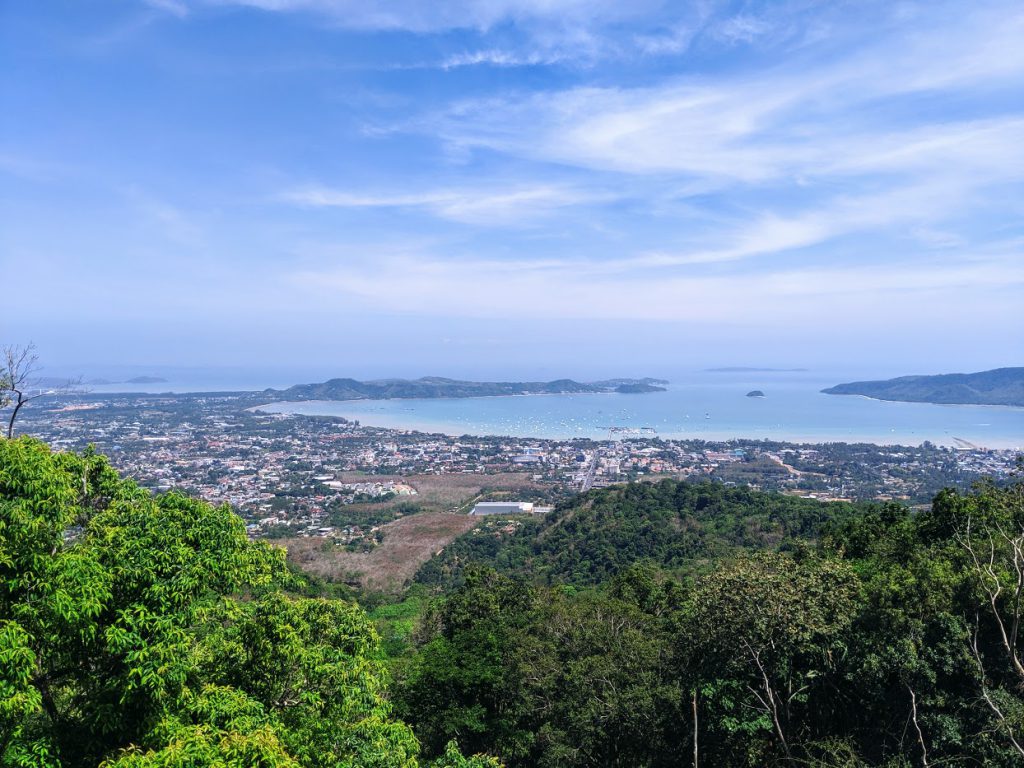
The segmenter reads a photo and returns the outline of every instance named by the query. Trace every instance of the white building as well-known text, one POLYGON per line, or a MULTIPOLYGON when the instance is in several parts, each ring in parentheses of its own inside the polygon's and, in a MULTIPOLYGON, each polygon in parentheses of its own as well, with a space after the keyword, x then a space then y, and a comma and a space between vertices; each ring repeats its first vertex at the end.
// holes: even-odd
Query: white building
POLYGON ((531 502, 480 502, 475 505, 469 515, 494 515, 523 514, 533 514, 535 505, 531 502))

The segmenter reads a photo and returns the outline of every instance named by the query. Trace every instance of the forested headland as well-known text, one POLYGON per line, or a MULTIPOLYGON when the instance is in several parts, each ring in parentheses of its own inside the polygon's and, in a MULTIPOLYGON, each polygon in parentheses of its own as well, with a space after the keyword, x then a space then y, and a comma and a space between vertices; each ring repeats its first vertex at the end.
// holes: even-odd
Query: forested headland
POLYGON ((320 383, 296 385, 284 390, 268 390, 263 394, 284 400, 348 400, 410 398, 451 398, 484 397, 547 394, 610 393, 633 394, 665 391, 666 380, 650 378, 624 378, 590 382, 578 382, 567 378, 544 382, 481 382, 458 380, 441 377, 422 377, 414 380, 402 379, 388 379, 372 381, 359 381, 349 378, 336 378, 320 383))
POLYGON ((887 380, 844 383, 822 390, 825 394, 844 395, 860 395, 882 400, 944 404, 970 404, 1024 407, 1024 367, 1009 367, 980 372, 965 374, 960 373, 918 376, 905 376, 887 380))
POLYGON ((1015 766, 1024 763, 1024 657, 1018 639, 1024 592, 1024 486, 984 484, 969 493, 943 491, 924 512, 893 504, 831 504, 716 485, 666 481, 601 489, 567 501, 544 519, 494 520, 464 536, 428 564, 399 603, 360 595, 368 614, 342 590, 289 569, 280 550, 250 539, 233 513, 174 492, 153 496, 117 475, 97 454, 54 453, 37 440, 0 440, 0 766, 32 766, 511 766, 1015 766))

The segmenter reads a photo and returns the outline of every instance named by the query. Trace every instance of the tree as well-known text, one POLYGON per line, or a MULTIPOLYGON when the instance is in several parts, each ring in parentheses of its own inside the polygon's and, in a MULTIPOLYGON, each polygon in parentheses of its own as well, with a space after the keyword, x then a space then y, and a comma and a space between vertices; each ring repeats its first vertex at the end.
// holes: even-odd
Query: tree
MULTIPOLYGON (((419 745, 409 726, 391 716, 377 633, 361 609, 347 602, 298 597, 296 575, 285 567, 283 550, 248 539, 243 521, 226 506, 216 507, 174 492, 155 497, 129 480, 123 480, 97 453, 53 453, 40 441, 24 437, 0 441, 0 767, 77 768, 182 768, 201 765, 278 768, 416 768, 419 745)), ((452 765, 486 766, 488 761, 451 754, 452 765)))
POLYGON ((37 375, 40 369, 35 346, 32 342, 27 345, 8 345, 3 347, 0 353, 0 410, 11 407, 11 412, 7 420, 6 435, 9 440, 13 438, 15 421, 20 411, 27 403, 44 395, 70 391, 78 382, 69 380, 58 388, 44 388, 43 383, 37 375))
MULTIPOLYGON (((810 558, 800 562, 781 555, 761 554, 732 562, 698 579, 679 636, 685 676, 691 678, 714 712, 713 722, 724 731, 743 735, 741 751, 753 752, 761 734, 772 733, 778 751, 789 761, 793 756, 793 744, 803 721, 810 715, 816 695, 827 696, 827 680, 844 643, 844 636, 856 608, 856 578, 851 568, 831 560, 810 558)), ((773 750, 765 745, 758 761, 768 761, 773 750)), ((736 762, 735 756, 724 762, 736 762)))
POLYGON ((967 498, 949 490, 938 496, 933 511, 955 522, 954 538, 968 558, 968 573, 978 599, 970 648, 978 670, 981 695, 1016 752, 1024 759, 1024 740, 1019 731, 1021 726, 1005 712, 1012 707, 1020 711, 1020 701, 1000 704, 1001 691, 990 689, 989 681, 1006 675, 1011 670, 1017 689, 1024 683, 1024 652, 1021 647, 1020 633, 1024 608, 1024 485, 1016 483, 1004 489, 983 486, 980 493, 967 498), (979 646, 983 616, 996 631, 998 642, 987 654, 979 646), (996 669, 986 668, 986 655, 996 660, 996 669), (1002 675, 998 669, 1001 661, 1002 675))
POLYGON ((510 765, 567 768, 601 765, 637 768, 680 764, 673 749, 675 688, 665 680, 667 642, 653 613, 663 613, 672 601, 652 574, 641 567, 619 579, 622 598, 596 593, 532 586, 477 567, 469 567, 464 585, 429 610, 419 647, 397 688, 397 707, 413 725, 429 753, 439 754, 449 740, 455 738, 464 749, 497 754, 510 765))
POLYGON ((44 394, 41 390, 35 395, 29 395, 39 368, 34 344, 25 346, 11 345, 3 348, 0 372, 0 408, 13 407, 7 426, 7 439, 13 438, 14 424, 20 409, 28 402, 44 394))

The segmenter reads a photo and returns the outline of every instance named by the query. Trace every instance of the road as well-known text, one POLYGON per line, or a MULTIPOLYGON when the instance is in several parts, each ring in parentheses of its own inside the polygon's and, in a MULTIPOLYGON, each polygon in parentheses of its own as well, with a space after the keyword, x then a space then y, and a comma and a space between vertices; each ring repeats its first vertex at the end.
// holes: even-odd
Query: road
POLYGON ((598 451, 595 450, 589 467, 581 483, 580 492, 584 493, 588 491, 592 488, 594 481, 598 464, 598 451))

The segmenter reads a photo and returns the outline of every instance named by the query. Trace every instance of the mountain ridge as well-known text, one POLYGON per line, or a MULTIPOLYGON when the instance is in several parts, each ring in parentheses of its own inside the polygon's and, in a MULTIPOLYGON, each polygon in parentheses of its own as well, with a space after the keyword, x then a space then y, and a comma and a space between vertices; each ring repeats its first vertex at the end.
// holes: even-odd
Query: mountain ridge
POLYGON ((979 372, 905 376, 884 380, 848 382, 821 390, 824 394, 841 395, 860 395, 882 400, 942 404, 963 404, 996 405, 1024 407, 1024 367, 1006 367, 979 372))
POLYGON ((429 376, 411 380, 396 378, 361 381, 350 378, 336 378, 318 383, 296 385, 283 390, 266 389, 265 394, 288 400, 349 400, 415 398, 456 398, 537 394, 569 394, 602 393, 636 394, 665 391, 666 380, 650 378, 630 379, 610 379, 592 382, 579 382, 566 378, 545 382, 477 382, 429 376))

